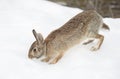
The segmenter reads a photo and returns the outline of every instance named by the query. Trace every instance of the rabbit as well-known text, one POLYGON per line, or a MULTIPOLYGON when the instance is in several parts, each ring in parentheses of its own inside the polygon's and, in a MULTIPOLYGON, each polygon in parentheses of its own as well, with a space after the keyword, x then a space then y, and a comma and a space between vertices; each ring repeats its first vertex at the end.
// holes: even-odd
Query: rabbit
POLYGON ((100 49, 102 42, 103 44, 104 36, 100 34, 99 33, 100 28, 105 28, 103 29, 109 30, 109 26, 104 23, 103 24, 102 16, 99 14, 94 10, 86 10, 88 11, 84 11, 78 14, 74 17, 71 19, 61 27, 53 31, 44 39, 42 35, 39 33, 37 33, 33 28, 33 31, 32 31, 36 40, 37 41, 34 41, 29 50, 28 56, 30 59, 35 58, 40 58, 41 56, 45 56, 45 58, 40 61, 47 62, 51 63, 49 64, 54 64, 58 62, 58 61, 65 53, 68 49, 77 44, 82 43, 82 41, 87 40, 85 39, 93 38, 93 40, 89 40, 89 41, 84 43, 85 45, 94 41, 94 39, 98 39, 98 41, 96 45, 92 47, 91 46, 91 51, 95 51, 99 49, 100 49))

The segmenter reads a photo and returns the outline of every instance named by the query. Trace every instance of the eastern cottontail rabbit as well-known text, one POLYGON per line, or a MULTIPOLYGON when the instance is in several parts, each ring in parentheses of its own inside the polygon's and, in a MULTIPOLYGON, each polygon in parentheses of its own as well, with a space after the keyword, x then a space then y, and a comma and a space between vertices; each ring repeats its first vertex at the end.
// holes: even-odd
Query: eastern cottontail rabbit
MULTIPOLYGON (((93 51, 94 51, 98 50, 103 42, 104 38, 104 36, 99 34, 98 33, 100 29, 100 28, 104 28, 109 30, 109 27, 105 24, 103 23, 102 16, 97 13, 96 11, 92 10, 87 10, 89 11, 85 11, 81 13, 80 13, 71 19, 65 24, 61 27, 56 30, 55 30, 49 34, 47 38, 46 37, 45 41, 40 33, 36 33, 35 29, 34 31, 33 29, 33 33, 36 39, 35 43, 34 41, 30 48, 28 56, 30 58, 39 58, 44 55, 45 57, 42 61, 46 62, 50 62, 52 64, 58 63, 56 62, 64 55, 65 51, 69 49, 71 47, 79 43, 80 43, 85 40, 91 38, 97 39, 99 40, 97 44, 90 49, 93 51)), ((94 40, 90 40, 87 42, 83 44, 86 44, 91 42, 94 40)))

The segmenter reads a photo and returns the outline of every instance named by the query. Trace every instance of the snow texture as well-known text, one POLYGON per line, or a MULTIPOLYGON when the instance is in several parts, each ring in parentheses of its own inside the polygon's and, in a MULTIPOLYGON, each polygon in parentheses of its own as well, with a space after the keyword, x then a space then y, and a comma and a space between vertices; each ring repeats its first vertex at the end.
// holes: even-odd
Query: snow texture
POLYGON ((94 43, 90 44, 86 46, 80 44, 75 46, 68 50, 61 60, 56 64, 54 65, 50 65, 46 63, 44 63, 39 60, 32 60, 28 59, 28 51, 30 46, 35 39, 32 33, 32 29, 36 29, 38 33, 39 31, 45 37, 53 30, 60 27, 72 17, 81 12, 82 10, 75 8, 70 8, 53 3, 48 1, 42 0, 0 0, 0 79, 120 79, 120 26, 120 19, 117 19, 105 18, 104 21, 110 27, 110 31, 101 30, 100 33, 104 35, 106 37, 105 38, 100 50, 93 52, 89 50, 92 45, 94 45, 94 43))

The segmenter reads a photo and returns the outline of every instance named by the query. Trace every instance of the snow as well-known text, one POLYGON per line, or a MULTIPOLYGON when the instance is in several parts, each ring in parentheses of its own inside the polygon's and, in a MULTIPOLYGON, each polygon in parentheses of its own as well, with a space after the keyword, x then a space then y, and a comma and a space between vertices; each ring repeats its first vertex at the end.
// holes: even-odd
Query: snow
POLYGON ((120 26, 119 28, 120 23, 120 19, 105 18, 104 21, 109 26, 111 30, 107 31, 102 30, 99 32, 105 36, 105 37, 104 41, 100 50, 93 52, 89 50, 90 48, 94 43, 90 44, 86 46, 80 44, 75 46, 68 50, 61 60, 56 64, 52 65, 50 65, 46 63, 44 63, 39 60, 32 60, 28 59, 28 51, 30 46, 35 39, 34 38, 32 33, 32 29, 36 29, 38 33, 39 31, 45 37, 53 30, 61 26, 66 22, 72 17, 78 13, 82 11, 82 10, 75 8, 71 8, 63 6, 61 6, 57 4, 43 0, 0 0, 0 42, 0 74, 0 79, 120 79, 120 42, 119 44, 120 36, 120 26))

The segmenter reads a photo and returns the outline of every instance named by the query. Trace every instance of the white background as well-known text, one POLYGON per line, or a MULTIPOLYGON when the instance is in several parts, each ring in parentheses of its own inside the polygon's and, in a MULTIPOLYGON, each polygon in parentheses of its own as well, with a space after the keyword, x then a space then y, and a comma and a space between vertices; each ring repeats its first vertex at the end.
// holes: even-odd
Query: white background
POLYGON ((105 37, 104 41, 101 47, 101 49, 95 52, 91 52, 89 49, 94 43, 84 46, 80 44, 75 46, 67 51, 65 55, 63 57, 58 63, 54 65, 50 65, 46 63, 44 63, 39 60, 32 60, 28 59, 28 52, 29 48, 33 41, 35 41, 35 40, 32 34, 32 29, 36 29, 38 33, 39 31, 45 37, 53 30, 60 27, 72 17, 78 13, 80 13, 82 10, 74 8, 70 8, 62 6, 43 0, 0 0, 0 79, 120 79, 120 19, 118 19, 104 18, 104 22, 110 27, 110 31, 107 31, 103 30, 99 32, 105 36, 105 37))

